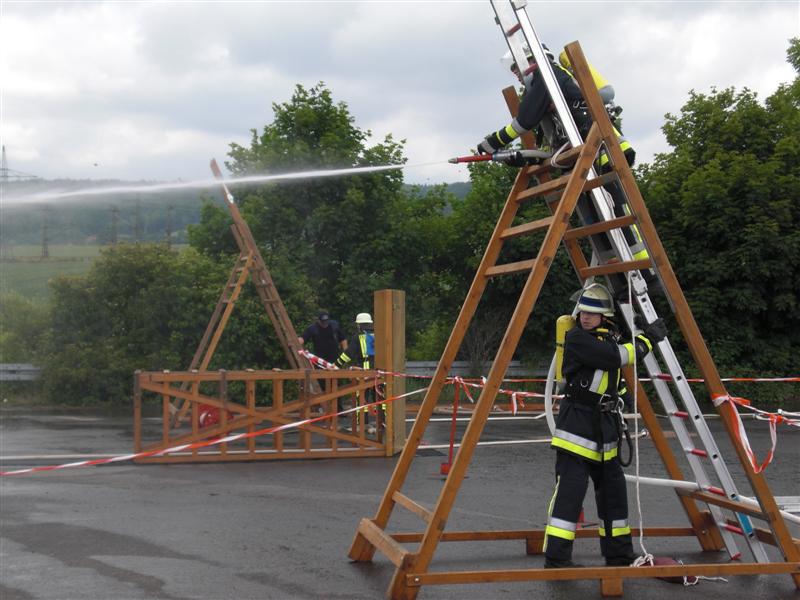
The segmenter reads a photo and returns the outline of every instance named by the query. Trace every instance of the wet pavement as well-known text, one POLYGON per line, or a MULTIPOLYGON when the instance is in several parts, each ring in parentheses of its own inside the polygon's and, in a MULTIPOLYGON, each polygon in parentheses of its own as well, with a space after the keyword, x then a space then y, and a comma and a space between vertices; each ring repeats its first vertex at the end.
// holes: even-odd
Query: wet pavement
MULTIPOLYGON (((352 564, 346 556, 360 518, 373 516, 397 458, 271 461, 246 463, 137 466, 127 463, 0 478, 0 597, 4 599, 362 599, 383 598, 395 567, 378 552, 372 564, 352 564)), ((552 488, 554 454, 545 443, 529 443, 478 447, 448 522, 448 530, 542 528, 552 488)), ((94 411, 0 410, 0 466, 3 470, 76 461, 98 456, 132 452, 132 416, 107 416, 94 411)), ((624 583, 625 597, 667 599, 677 593, 686 598, 800 598, 789 575, 731 577, 728 583, 707 580, 688 588, 652 579, 630 580, 624 583)), ((423 587, 420 599, 601 598, 597 581, 505 583, 423 587)), ((482 543, 440 543, 431 570, 527 568, 542 565, 541 556, 526 556, 522 541, 482 543)), ((776 496, 800 496, 800 430, 780 427, 775 461, 767 468, 766 477, 776 496)), ((446 450, 427 449, 418 454, 402 492, 423 505, 433 506, 441 488, 440 463, 446 459, 446 450)), ((642 485, 641 501, 645 526, 686 526, 686 519, 672 491, 642 485)), ((702 553, 693 538, 647 538, 644 544, 653 554, 703 562, 725 561, 723 553, 702 553)), ((544 420, 489 421, 482 440, 544 440, 548 434, 544 420)), ((736 460, 718 421, 710 423, 742 493, 749 493, 750 487, 731 462, 736 460)), ((641 475, 665 476, 660 460, 648 440, 641 443, 641 475)), ((764 422, 745 422, 756 455, 762 457, 769 445, 769 432, 764 422)), ((421 520, 398 507, 389 526, 392 531, 421 531, 421 520)), ((574 558, 585 565, 599 565, 601 560, 594 540, 578 540, 574 558)), ((425 434, 427 444, 447 443, 450 424, 436 421, 425 434)), ((638 525, 634 485, 630 485, 631 525, 638 525)), ((586 519, 593 520, 594 502, 587 498, 586 519)), ((800 528, 791 525, 792 534, 800 538, 800 528)))

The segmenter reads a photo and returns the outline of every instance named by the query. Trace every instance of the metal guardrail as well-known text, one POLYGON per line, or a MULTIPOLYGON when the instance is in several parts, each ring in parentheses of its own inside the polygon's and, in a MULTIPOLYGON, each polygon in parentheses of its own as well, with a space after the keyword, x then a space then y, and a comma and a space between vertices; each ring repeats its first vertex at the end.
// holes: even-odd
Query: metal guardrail
POLYGON ((23 363, 2 363, 0 366, 0 381, 33 381, 37 380, 41 377, 42 369, 31 364, 23 363))
MULTIPOLYGON (((549 366, 540 366, 533 368, 524 365, 519 361, 511 361, 506 373, 506 377, 516 377, 520 378, 529 377, 546 377, 549 366)), ((438 364, 438 361, 407 361, 405 372, 410 375, 427 376, 432 376, 434 373, 438 364)), ((466 377, 475 375, 471 370, 473 365, 468 361, 454 361, 451 369, 448 375, 466 377)), ((484 362, 480 371, 483 376, 487 375, 491 367, 491 362, 484 362)))

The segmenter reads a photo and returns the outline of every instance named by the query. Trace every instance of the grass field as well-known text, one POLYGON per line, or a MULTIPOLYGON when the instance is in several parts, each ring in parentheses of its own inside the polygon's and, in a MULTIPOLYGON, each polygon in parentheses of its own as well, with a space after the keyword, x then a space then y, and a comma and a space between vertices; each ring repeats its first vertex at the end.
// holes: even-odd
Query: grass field
POLYGON ((13 250, 14 261, 4 260, 0 263, 0 292, 5 293, 14 291, 28 298, 44 299, 49 295, 48 281, 61 275, 83 275, 90 269, 92 262, 99 254, 101 246, 62 244, 64 245, 49 245, 49 258, 41 259, 41 245, 14 245, 13 250))

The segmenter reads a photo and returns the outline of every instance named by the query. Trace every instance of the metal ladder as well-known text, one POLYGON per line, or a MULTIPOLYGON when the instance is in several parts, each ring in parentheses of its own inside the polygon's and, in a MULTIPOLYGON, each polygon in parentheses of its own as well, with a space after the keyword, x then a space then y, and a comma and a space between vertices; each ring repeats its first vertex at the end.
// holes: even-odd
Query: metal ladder
MULTIPOLYGON (((653 381, 656 392, 664 407, 698 485, 704 490, 724 495, 733 502, 739 500, 739 493, 705 420, 669 341, 666 339, 656 345, 667 370, 662 369, 653 351, 643 360, 648 373, 653 381), (680 410, 666 381, 658 377, 661 373, 668 373, 685 410, 680 410), (712 485, 703 463, 704 459, 710 461, 720 483, 720 489, 712 485), (695 448, 686 424, 687 419, 692 422, 704 448, 695 448)), ((526 0, 490 0, 496 19, 522 76, 531 74, 534 68, 527 59, 525 45, 531 50, 572 147, 578 147, 584 143, 561 91, 525 8, 526 0)), ((741 556, 734 534, 742 534, 757 562, 770 562, 764 546, 757 537, 749 516, 734 512, 739 527, 729 524, 722 509, 716 505, 706 504, 718 527, 726 549, 732 560, 741 556)), ((648 295, 647 285, 639 271, 629 271, 629 280, 635 304, 647 323, 651 323, 659 317, 648 295)), ((615 218, 611 199, 600 186, 590 191, 591 201, 601 221, 609 221, 615 218)), ((633 262, 633 256, 620 229, 615 229, 607 233, 614 254, 620 262, 633 262)), ((590 240, 595 256, 601 255, 596 240, 590 240)), ((627 317, 631 317, 632 306, 622 305, 627 317)), ((577 214, 585 222, 585 211, 578 209, 577 214)), ((586 179, 595 179, 598 175, 592 171, 586 179)))

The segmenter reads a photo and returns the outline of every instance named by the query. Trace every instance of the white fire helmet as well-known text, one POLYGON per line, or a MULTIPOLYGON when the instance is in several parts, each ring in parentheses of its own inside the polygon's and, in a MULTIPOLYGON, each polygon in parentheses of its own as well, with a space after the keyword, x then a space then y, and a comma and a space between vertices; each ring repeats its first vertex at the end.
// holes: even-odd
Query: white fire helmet
POLYGON ((584 312, 601 314, 607 317, 614 317, 614 306, 612 297, 608 289, 600 283, 592 283, 584 289, 573 295, 572 299, 578 301, 578 310, 584 312))
POLYGON ((358 324, 373 324, 372 316, 368 313, 360 313, 356 316, 355 323, 358 324))

